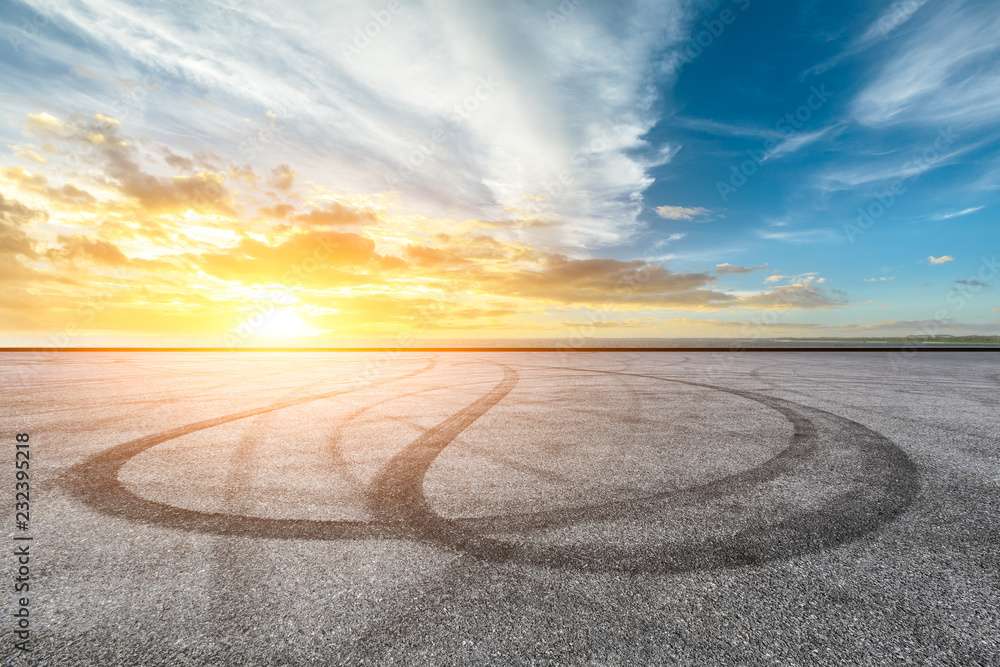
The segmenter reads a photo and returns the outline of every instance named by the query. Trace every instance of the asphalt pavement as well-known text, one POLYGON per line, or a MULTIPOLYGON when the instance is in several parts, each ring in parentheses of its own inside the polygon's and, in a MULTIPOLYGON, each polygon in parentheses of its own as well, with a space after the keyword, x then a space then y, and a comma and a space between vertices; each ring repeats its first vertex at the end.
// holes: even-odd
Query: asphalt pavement
POLYGON ((0 353, 0 433, 7 442, 4 577, 18 577, 16 546, 30 543, 30 654, 14 648, 20 594, 4 585, 3 665, 129 665, 472 664, 1000 664, 1000 353, 965 351, 904 354, 887 352, 409 352, 397 353, 239 352, 0 353), (30 433, 30 526, 15 527, 15 437, 16 433, 30 433))

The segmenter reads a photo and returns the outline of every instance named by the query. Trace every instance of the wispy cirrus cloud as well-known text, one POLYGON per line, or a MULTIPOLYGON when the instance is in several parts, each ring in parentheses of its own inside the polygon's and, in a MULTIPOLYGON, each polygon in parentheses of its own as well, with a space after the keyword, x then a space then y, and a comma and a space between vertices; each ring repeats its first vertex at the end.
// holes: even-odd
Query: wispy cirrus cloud
POLYGON ((941 221, 964 216, 977 212, 986 207, 984 206, 980 206, 976 207, 972 207, 957 211, 933 215, 930 219, 937 221, 941 221))
MULTIPOLYGON (((932 142, 925 151, 935 150, 932 160, 923 159, 924 152, 919 152, 895 154, 841 166, 833 166, 819 172, 815 178, 815 186, 826 192, 853 189, 891 181, 903 181, 917 177, 936 169, 956 163, 957 158, 970 153, 983 146, 984 142, 980 141, 952 150, 938 150, 932 142)), ((940 145, 947 141, 940 138, 945 135, 954 143, 953 134, 943 129, 934 140, 940 145)))
POLYGON ((963 127, 995 125, 1000 117, 1000 45, 996 38, 1000 31, 1000 11, 995 3, 978 3, 956 0, 944 4, 935 13, 932 21, 925 22, 906 39, 897 53, 882 66, 874 78, 854 99, 851 106, 853 117, 864 125, 879 127, 899 124, 928 125, 952 124, 963 127))
POLYGON ((712 135, 745 138, 773 139, 777 140, 786 137, 787 133, 780 130, 747 123, 728 123, 705 118, 700 118, 678 115, 668 119, 668 123, 671 125, 712 135))
POLYGON ((788 136, 765 154, 765 159, 769 160, 773 159, 777 159, 796 152, 812 144, 828 135, 833 128, 829 127, 811 132, 805 132, 795 133, 788 136))
MULTIPOLYGON (((689 3, 640 1, 621 8, 589 3, 579 5, 567 21, 552 26, 542 6, 528 2, 470 4, 450 0, 419 8, 403 5, 373 37, 362 30, 385 3, 204 3, 178 14, 157 3, 114 0, 74 0, 56 5, 30 0, 28 4, 51 12, 54 24, 95 46, 88 53, 72 54, 64 43, 54 53, 66 58, 66 68, 89 67, 85 72, 100 71, 95 52, 158 76, 169 105, 185 105, 191 125, 224 134, 235 113, 252 118, 281 107, 283 127, 282 146, 268 147, 276 159, 288 161, 295 152, 308 156, 297 164, 302 179, 319 175, 363 192, 395 190, 424 214, 501 219, 524 207, 524 196, 539 195, 541 213, 572 224, 557 233, 565 245, 578 247, 617 242, 638 228, 642 194, 652 181, 646 170, 669 161, 677 147, 648 146, 641 138, 658 121, 655 87, 670 79, 660 56, 682 42, 695 11, 689 3), (219 106, 189 104, 208 90, 219 106), (589 103, 576 103, 584 90, 589 103)), ((556 232, 539 228, 530 233, 553 239, 556 232)))
POLYGON ((832 229, 822 228, 813 228, 809 229, 778 231, 758 230, 757 235, 762 239, 778 241, 794 244, 825 243, 833 243, 843 241, 843 236, 832 229))
MULTIPOLYGON (((763 281, 766 283, 774 283, 786 281, 793 282, 810 282, 817 280, 818 274, 817 272, 807 272, 809 273, 799 274, 794 276, 777 274, 769 276, 763 281)), ((823 280, 819 278, 819 282, 823 282, 823 280)))
POLYGON ((914 17, 917 13, 929 0, 894 0, 880 15, 859 38, 859 45, 863 47, 871 44, 881 39, 888 39, 891 35, 914 17))
POLYGON ((862 34, 851 40, 843 50, 825 61, 809 68, 803 74, 803 78, 821 74, 844 61, 865 51, 883 41, 887 40, 891 37, 915 16, 918 12, 929 0, 894 0, 862 34))

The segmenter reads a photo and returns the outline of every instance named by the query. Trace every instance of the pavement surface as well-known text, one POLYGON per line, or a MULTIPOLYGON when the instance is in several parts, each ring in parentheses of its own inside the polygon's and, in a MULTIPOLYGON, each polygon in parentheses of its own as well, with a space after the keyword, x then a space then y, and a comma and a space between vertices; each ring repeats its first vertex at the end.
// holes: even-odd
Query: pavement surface
POLYGON ((30 655, 13 648, 20 594, 3 585, 0 664, 74 665, 527 664, 1000 664, 1000 353, 746 352, 665 353, 548 351, 525 353, 226 353, 138 352, 0 353, 0 432, 4 440, 6 503, 0 573, 9 583, 18 573, 15 536, 30 540, 30 655), (15 433, 30 433, 30 527, 15 529, 15 433))

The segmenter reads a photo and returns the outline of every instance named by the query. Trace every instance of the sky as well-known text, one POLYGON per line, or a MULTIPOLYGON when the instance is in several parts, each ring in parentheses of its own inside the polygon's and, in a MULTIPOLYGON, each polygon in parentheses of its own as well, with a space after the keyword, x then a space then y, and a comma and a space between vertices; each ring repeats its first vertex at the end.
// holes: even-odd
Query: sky
POLYGON ((100 339, 165 341, 186 337, 232 346, 268 340, 362 338, 815 337, 1000 334, 997 213, 1000 207, 1000 4, 992 0, 806 0, 795 2, 667 0, 606 3, 592 0, 331 2, 12 0, 0 15, 0 332, 4 340, 59 346, 100 339))

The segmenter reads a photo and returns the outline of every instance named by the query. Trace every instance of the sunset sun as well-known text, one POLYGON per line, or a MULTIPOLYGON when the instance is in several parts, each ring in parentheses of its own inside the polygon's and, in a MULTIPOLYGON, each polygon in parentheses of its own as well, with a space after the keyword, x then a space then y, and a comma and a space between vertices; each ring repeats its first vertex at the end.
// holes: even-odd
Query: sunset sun
POLYGON ((292 309, 285 309, 275 311, 265 316, 264 320, 256 332, 259 336, 270 338, 291 338, 313 336, 322 333, 321 329, 316 328, 302 320, 300 316, 292 309))

